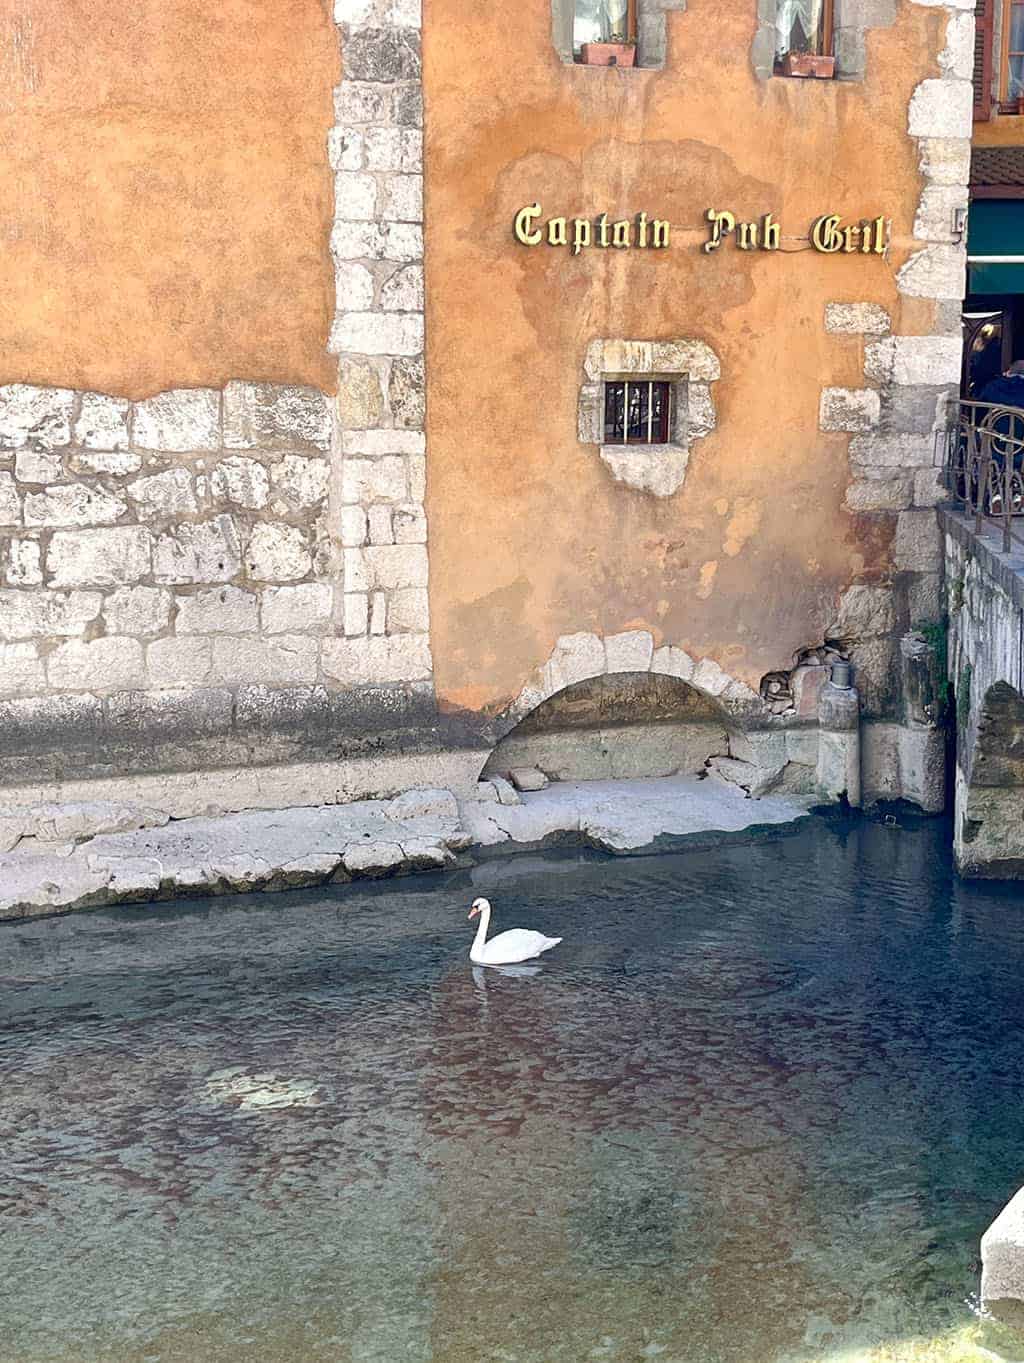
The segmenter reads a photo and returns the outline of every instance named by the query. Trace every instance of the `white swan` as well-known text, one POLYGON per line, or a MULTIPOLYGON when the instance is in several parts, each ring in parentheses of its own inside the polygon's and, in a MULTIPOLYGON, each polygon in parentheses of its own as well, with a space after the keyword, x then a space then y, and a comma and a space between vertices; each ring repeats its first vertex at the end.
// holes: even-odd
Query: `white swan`
POLYGON ((560 943, 563 938, 550 938, 533 930, 513 929, 499 934, 488 942, 486 938, 490 920, 491 906, 487 898, 477 898, 473 903, 468 916, 470 920, 480 914, 480 923, 470 951, 470 961, 477 965, 497 966, 522 962, 537 957, 560 943))

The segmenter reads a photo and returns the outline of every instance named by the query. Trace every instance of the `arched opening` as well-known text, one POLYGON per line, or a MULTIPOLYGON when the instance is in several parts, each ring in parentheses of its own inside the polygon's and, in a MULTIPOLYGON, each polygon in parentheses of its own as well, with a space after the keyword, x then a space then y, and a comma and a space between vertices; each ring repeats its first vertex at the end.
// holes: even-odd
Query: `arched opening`
MULTIPOLYGON (((958 866, 963 874, 995 878, 1024 876, 1024 698, 1010 685, 1000 680, 985 692, 978 714, 975 740, 969 763, 958 766, 954 841, 958 866)), ((969 734, 970 724, 960 726, 969 734)))
POLYGON ((729 756, 732 725, 723 705, 677 677, 649 672, 603 674, 575 683, 544 700, 499 742, 484 767, 483 776, 504 775, 516 767, 537 767, 553 780, 574 781, 651 777, 702 773, 709 756, 729 756))

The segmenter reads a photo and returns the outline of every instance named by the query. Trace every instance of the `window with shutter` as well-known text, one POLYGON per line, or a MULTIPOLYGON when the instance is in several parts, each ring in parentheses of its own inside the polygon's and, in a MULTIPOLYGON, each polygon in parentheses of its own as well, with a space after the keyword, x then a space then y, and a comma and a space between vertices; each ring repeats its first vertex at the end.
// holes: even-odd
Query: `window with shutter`
POLYGON ((976 0, 975 17, 976 22, 973 79, 974 91, 974 121, 986 121, 990 119, 992 102, 991 93, 992 79, 994 8, 995 0, 976 0))

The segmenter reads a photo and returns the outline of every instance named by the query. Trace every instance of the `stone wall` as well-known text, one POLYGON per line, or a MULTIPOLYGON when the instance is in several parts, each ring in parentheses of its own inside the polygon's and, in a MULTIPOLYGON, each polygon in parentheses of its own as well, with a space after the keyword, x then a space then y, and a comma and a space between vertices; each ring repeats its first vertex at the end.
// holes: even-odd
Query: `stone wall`
POLYGON ((267 762, 299 755, 320 756, 408 726, 411 747, 434 722, 429 696, 407 685, 429 677, 422 599, 425 568, 422 522, 407 493, 422 472, 422 454, 340 453, 329 399, 315 389, 232 382, 223 389, 177 389, 134 403, 102 394, 8 384, 0 395, 0 777, 15 781, 230 762, 267 762), (340 521, 363 566, 345 563, 331 528, 340 521))

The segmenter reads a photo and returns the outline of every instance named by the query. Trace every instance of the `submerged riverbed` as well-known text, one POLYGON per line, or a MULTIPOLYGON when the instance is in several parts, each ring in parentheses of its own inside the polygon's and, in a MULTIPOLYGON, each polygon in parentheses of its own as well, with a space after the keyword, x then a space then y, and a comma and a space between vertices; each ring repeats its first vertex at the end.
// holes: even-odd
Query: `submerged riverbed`
POLYGON ((809 820, 791 835, 749 845, 626 861, 581 854, 513 859, 419 880, 146 909, 114 909, 0 928, 0 1363, 643 1363, 786 1363, 982 1359, 973 1312, 980 1234, 1024 1179, 1024 888, 957 884, 950 870, 947 827, 936 821, 809 820), (471 969, 467 904, 480 892, 495 902, 495 930, 522 925, 566 938, 532 975, 471 969))

